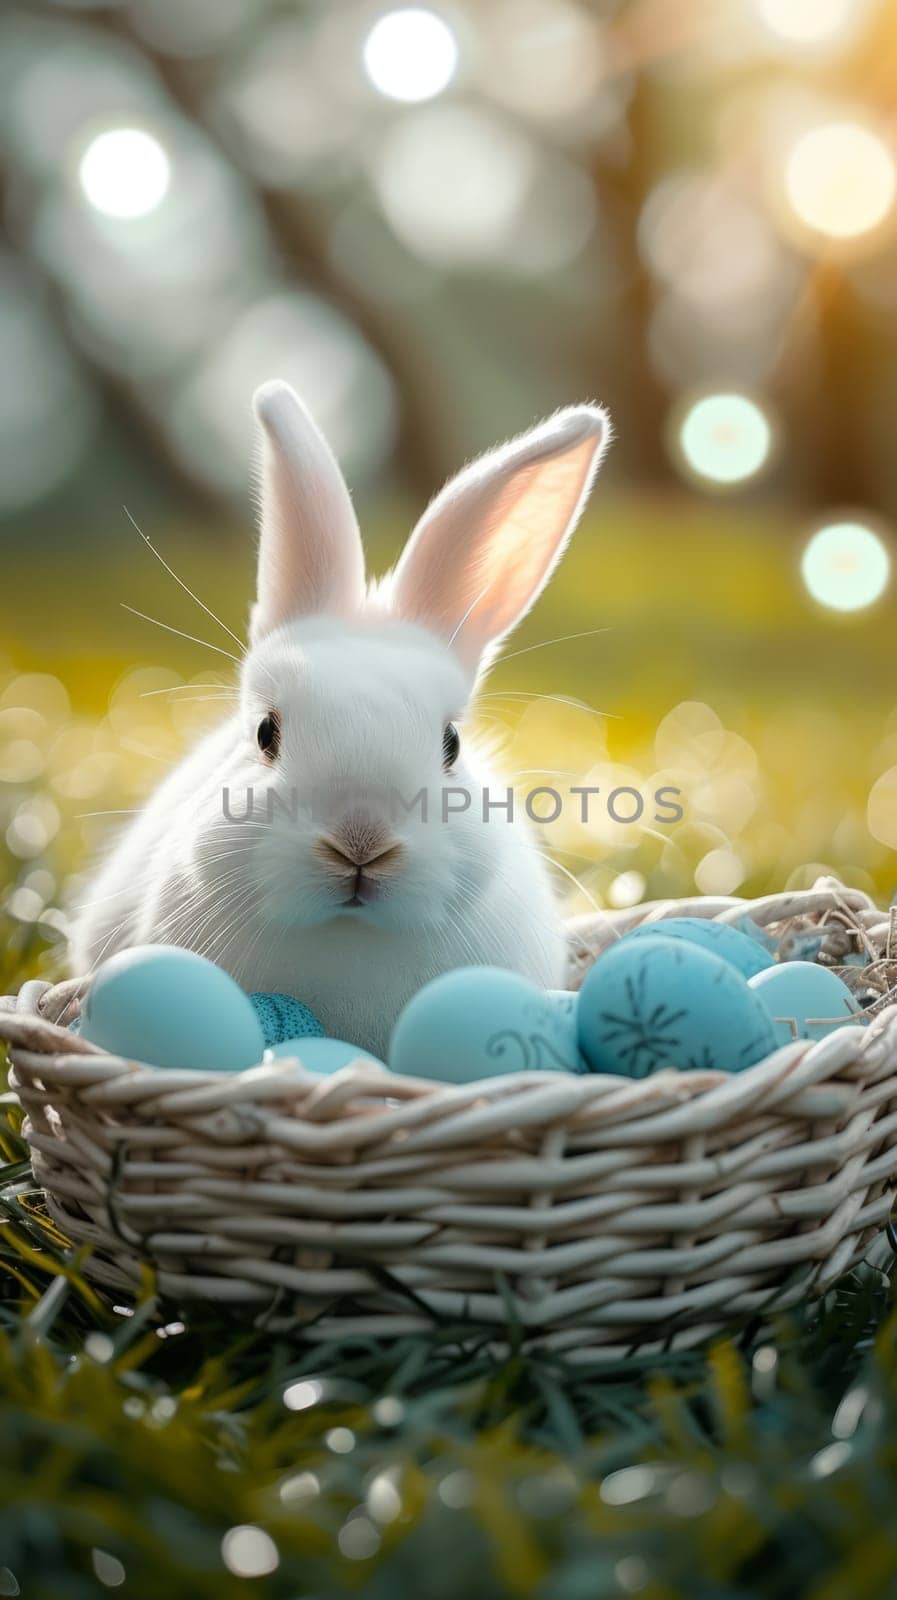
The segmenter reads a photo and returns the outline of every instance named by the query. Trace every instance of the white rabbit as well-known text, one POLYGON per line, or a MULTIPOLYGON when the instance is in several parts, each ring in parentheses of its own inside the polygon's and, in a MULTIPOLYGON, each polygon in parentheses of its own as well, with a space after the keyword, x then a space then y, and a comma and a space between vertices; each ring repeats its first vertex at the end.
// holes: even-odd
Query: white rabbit
POLYGON ((366 591, 361 537, 346 485, 328 446, 292 389, 273 381, 254 396, 261 437, 261 536, 250 648, 241 666, 240 711, 197 745, 120 837, 74 923, 71 951, 73 972, 83 973, 115 950, 146 942, 171 942, 202 953, 229 971, 245 989, 291 993, 313 1007, 328 1033, 383 1055, 398 1011, 422 984, 445 970, 468 964, 496 964, 550 988, 561 984, 565 961, 563 924, 545 865, 524 819, 501 808, 508 786, 469 757, 454 725, 466 714, 481 671, 547 583, 581 513, 611 430, 604 410, 584 405, 567 409, 468 466, 442 490, 424 513, 392 574, 366 591), (493 803, 484 820, 484 790, 493 803))

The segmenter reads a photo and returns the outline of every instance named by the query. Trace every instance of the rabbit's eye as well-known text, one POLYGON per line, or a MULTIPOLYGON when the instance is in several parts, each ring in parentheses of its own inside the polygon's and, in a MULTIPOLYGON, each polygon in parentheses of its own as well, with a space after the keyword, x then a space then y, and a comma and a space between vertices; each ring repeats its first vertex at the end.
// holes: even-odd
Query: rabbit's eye
POLYGON ((260 751, 270 760, 274 760, 278 756, 280 741, 280 727, 277 712, 269 712, 260 722, 257 729, 257 740, 260 751))
POLYGON ((445 727, 443 734, 443 768, 448 771, 456 764, 460 751, 460 736, 455 723, 449 722, 445 727))

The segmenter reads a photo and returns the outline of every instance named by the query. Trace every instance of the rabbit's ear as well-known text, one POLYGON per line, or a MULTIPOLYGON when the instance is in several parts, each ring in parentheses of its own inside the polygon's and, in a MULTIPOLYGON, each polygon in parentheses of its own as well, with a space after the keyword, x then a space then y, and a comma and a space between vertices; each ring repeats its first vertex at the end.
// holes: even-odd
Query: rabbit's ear
POLYGON ((601 408, 585 405, 569 408, 469 465, 440 492, 419 521, 392 577, 392 603, 399 614, 426 626, 450 643, 472 669, 526 613, 547 582, 564 549, 585 504, 597 467, 610 439, 610 419, 601 408))
POLYGON ((329 446, 295 392, 285 382, 273 381, 257 390, 253 403, 260 433, 259 496, 260 545, 258 563, 257 602, 253 609, 251 631, 253 641, 296 615, 325 612, 347 614, 360 606, 364 595, 364 558, 358 525, 345 481, 329 446))

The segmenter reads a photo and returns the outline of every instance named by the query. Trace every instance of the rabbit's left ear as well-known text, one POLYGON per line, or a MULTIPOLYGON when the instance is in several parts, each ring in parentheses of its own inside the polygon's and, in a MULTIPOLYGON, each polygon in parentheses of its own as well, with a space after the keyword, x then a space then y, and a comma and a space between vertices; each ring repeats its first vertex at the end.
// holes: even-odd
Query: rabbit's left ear
POLYGON ((585 405, 567 409, 471 464, 447 484, 427 509, 414 531, 392 577, 391 593, 394 610, 406 619, 419 622, 450 644, 473 671, 529 609, 548 581, 578 521, 610 437, 610 419, 602 408, 585 405))
POLYGON ((294 617, 310 613, 349 614, 362 605, 365 587, 364 559, 359 529, 346 483, 329 446, 299 398, 287 384, 276 380, 257 390, 253 402, 260 434, 260 535, 256 605, 252 612, 251 635, 253 642, 267 632, 294 617))

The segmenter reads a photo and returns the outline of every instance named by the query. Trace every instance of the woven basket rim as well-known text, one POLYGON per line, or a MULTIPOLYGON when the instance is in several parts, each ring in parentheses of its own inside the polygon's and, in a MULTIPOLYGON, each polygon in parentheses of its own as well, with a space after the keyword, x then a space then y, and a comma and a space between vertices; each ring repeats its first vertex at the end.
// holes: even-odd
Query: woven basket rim
MULTIPOLYGON (((758 1076, 764 1081, 771 1064, 783 1074, 842 1035, 850 1040, 850 1056, 876 1055, 897 1011, 897 990, 892 1005, 878 1009, 873 1020, 844 1025, 822 1041, 795 1040, 735 1074, 723 1069, 681 1070, 672 1065, 640 1078, 594 1072, 574 1073, 560 1069, 507 1072, 462 1083, 395 1073, 386 1065, 374 1066, 360 1046, 358 1058, 325 1078, 301 1067, 301 1056, 256 1063, 239 1072, 165 1067, 109 1052, 56 1022, 76 1005, 90 981, 90 975, 57 981, 29 980, 16 995, 0 996, 0 1035, 19 1055, 52 1056, 55 1070, 73 1078, 88 1071, 112 1080, 164 1075, 163 1103, 171 1095, 180 1095, 183 1109, 190 1103, 182 1097, 192 1090, 220 1090, 229 1099, 274 1099, 276 1087, 313 1088, 350 1078, 372 1096, 381 1083, 384 1098, 450 1096, 462 1106, 472 1100, 499 1098, 563 1082, 571 1091, 571 1106, 589 1102, 596 1090, 601 1096, 626 1084, 651 1099, 659 1087, 689 1102, 729 1085, 749 1084, 758 1076), (48 1006, 54 1020, 43 1013, 48 1006)), ((615 939, 632 926, 665 921, 668 916, 698 915, 732 925, 748 914, 757 927, 820 911, 865 912, 869 937, 892 934, 897 958, 897 905, 888 914, 880 910, 865 892, 823 877, 809 890, 788 890, 751 900, 732 896, 655 900, 617 911, 587 913, 567 920, 571 945, 582 940, 592 954, 597 926, 608 925, 615 939)), ((833 1063, 841 1065, 840 1054, 832 1049, 833 1063)))

